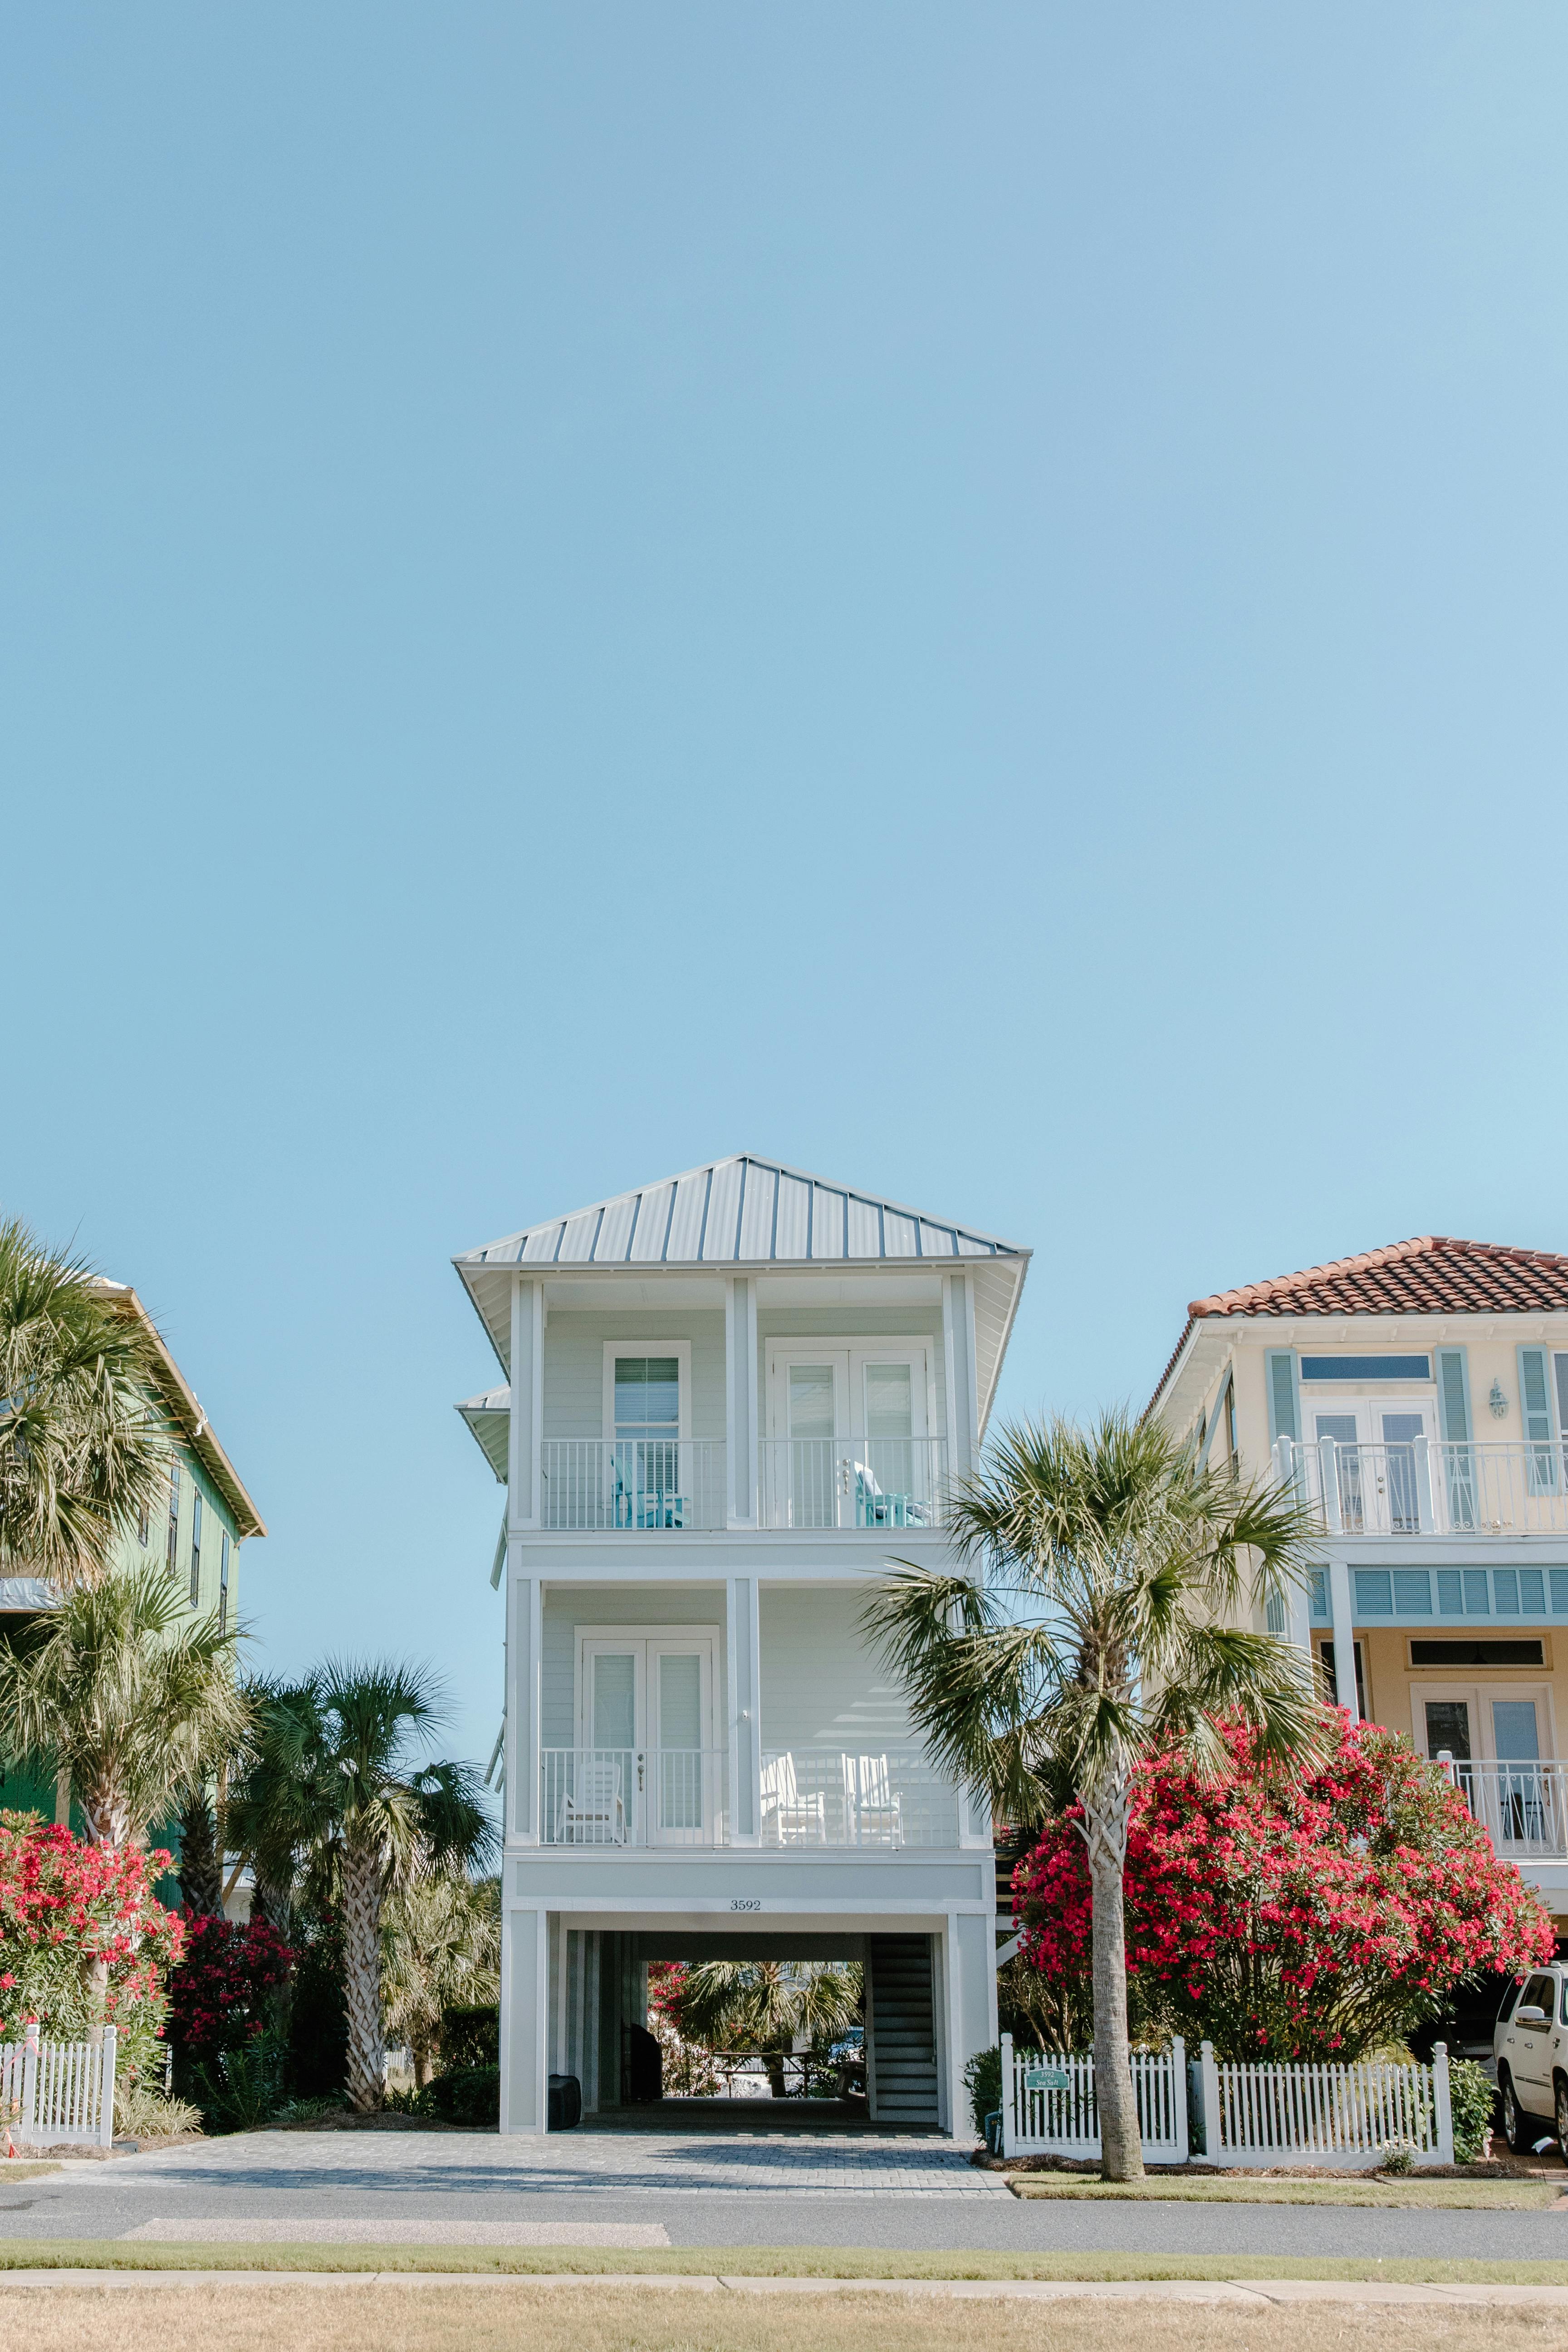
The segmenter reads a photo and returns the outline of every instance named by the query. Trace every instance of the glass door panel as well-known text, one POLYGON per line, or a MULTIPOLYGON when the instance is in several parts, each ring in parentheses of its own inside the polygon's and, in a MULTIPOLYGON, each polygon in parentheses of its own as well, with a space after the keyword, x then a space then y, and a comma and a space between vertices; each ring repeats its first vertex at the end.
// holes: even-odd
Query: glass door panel
POLYGON ((847 1354, 832 1350, 818 1361, 791 1361, 785 1369, 785 1433, 787 1439, 789 1524, 799 1527, 832 1527, 838 1524, 841 1499, 837 1441, 843 1433, 848 1368, 847 1354))
POLYGON ((643 1644, 607 1640, 584 1643, 582 1742, 570 1769, 572 1801, 577 1818, 595 1826, 594 1843, 625 1843, 638 1838, 646 1701, 646 1668, 643 1644))
POLYGON ((1383 1412, 1381 1421, 1389 1528, 1398 1534, 1419 1532, 1420 1514, 1415 1441, 1426 1433, 1425 1415, 1418 1411, 1383 1412))
POLYGON ((649 1643, 650 1685, 655 1698, 654 1744, 658 1760, 656 1812, 652 1826, 655 1838, 688 1843, 700 1841, 710 1805, 707 1690, 708 1649, 666 1647, 649 1643))
POLYGON ((1342 1527, 1345 1533, 1361 1533, 1365 1524, 1358 1423, 1354 1413, 1319 1413, 1315 1417, 1315 1433, 1318 1440, 1331 1439, 1336 1443, 1334 1458, 1342 1527))

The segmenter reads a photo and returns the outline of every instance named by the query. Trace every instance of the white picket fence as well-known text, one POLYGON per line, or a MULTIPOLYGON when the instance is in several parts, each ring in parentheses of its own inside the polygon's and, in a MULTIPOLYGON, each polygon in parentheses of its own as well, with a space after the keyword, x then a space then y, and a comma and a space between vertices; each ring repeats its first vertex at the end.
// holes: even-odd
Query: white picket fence
POLYGON ((1206 2040, 1200 2047, 1200 2069, 1207 2162, 1249 2169, 1299 2164, 1329 2168, 1365 2168, 1392 2146, 1409 2149, 1417 2161, 1445 2166, 1454 2162, 1447 2046, 1436 2044, 1432 2064, 1342 2064, 1219 2063, 1206 2040))
POLYGON ((113 2025, 103 2028, 100 2044, 42 2042, 37 2022, 28 2023, 23 2042, 0 2044, 0 2123, 14 2143, 45 2147, 112 2144, 117 2036, 113 2025))
MULTIPOLYGON (((1100 2141, 1091 2054, 1014 2052, 1011 2035, 1001 2036, 1003 2084, 1003 2156, 1047 2151, 1090 2161, 1100 2155, 1100 2141)), ((1178 2035, 1166 2052, 1134 2052, 1131 2065, 1144 2160, 1176 2165, 1187 2161, 1189 2146, 1185 2045, 1178 2035)))
MULTIPOLYGON (((1177 2036, 1167 2052, 1133 2053, 1131 2063, 1144 2161, 1184 2165, 1193 2154, 1210 2165, 1239 2168, 1305 2166, 1324 2168, 1369 2168, 1391 2147, 1408 2149, 1418 2163, 1449 2166, 1454 2160, 1447 2048, 1437 2043, 1431 2065, 1220 2063, 1207 2040, 1201 2046, 1197 2068, 1198 2109, 1189 2134, 1187 2060, 1184 2042, 1177 2036)), ((1089 2162, 1101 2154, 1091 2055, 1015 2051, 1010 2035, 1001 2036, 1003 2157, 1047 2152, 1089 2162)))

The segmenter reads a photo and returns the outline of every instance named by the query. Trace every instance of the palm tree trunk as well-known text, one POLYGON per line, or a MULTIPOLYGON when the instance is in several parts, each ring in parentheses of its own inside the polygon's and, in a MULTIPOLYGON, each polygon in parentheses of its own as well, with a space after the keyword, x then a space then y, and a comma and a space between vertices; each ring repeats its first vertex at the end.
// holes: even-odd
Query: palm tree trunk
POLYGON ((1144 2178, 1141 2137, 1131 2069, 1127 2004, 1123 1882, 1130 1791, 1124 1777, 1084 1803, 1092 1911, 1092 1983, 1094 2011, 1094 2066, 1103 2178, 1116 2182, 1144 2178))
POLYGON ((384 2055, 381 1983, 382 1867, 378 1848, 351 1832, 345 1842, 342 1858, 342 1919, 347 2036, 347 2066, 350 2104, 364 2113, 381 2106, 384 2089, 384 2055))

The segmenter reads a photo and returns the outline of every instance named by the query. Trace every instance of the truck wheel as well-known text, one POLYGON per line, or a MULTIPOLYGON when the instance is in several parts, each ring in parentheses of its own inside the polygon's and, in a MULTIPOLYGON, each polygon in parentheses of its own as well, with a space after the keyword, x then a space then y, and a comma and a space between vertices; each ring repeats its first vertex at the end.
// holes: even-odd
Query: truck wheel
POLYGON ((1518 2100, 1511 2076, 1505 2074, 1502 2084, 1503 2127, 1508 2147, 1516 2155, 1525 2151, 1526 2119, 1518 2100))

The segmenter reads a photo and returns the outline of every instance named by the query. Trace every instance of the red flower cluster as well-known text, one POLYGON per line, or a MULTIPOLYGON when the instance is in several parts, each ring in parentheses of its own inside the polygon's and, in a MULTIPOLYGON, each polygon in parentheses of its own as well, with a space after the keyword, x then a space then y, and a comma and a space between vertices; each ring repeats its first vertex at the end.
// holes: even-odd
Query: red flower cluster
POLYGON ((47 2003, 47 1990, 64 1969, 101 1960, 109 1971, 104 2015, 110 2022, 158 1998, 163 1972, 179 1956, 184 1937, 178 1919, 155 1900, 153 1884, 172 1861, 167 1852, 94 1847, 79 1842, 66 1827, 39 1824, 34 1816, 0 1816, 0 1990, 16 1995, 0 2017, 0 2037, 9 2037, 47 2003))
POLYGON ((267 2026, 266 1996, 289 1980, 295 1956, 273 1927, 261 1919, 239 1926, 220 1916, 185 1915, 186 1952, 169 1979, 170 2034, 186 2054, 198 2061, 253 2041, 267 2026))
MULTIPOLYGON (((1346 2056, 1439 2014, 1444 1997, 1467 1976, 1551 1957, 1552 1921, 1512 1865, 1500 1862, 1458 1793, 1402 1738, 1340 1714, 1328 1764, 1310 1777, 1256 1764, 1244 1726, 1229 1732, 1230 1769, 1206 1784, 1175 1756, 1156 1759, 1137 1775, 1128 1845, 1125 1893, 1128 1977, 1137 1995, 1193 2040, 1205 2035, 1228 2055, 1346 2056)), ((1055 1822, 1016 1874, 1027 1959, 1048 1978, 1083 1979, 1090 1958, 1091 1898, 1078 1807, 1055 1822)))

